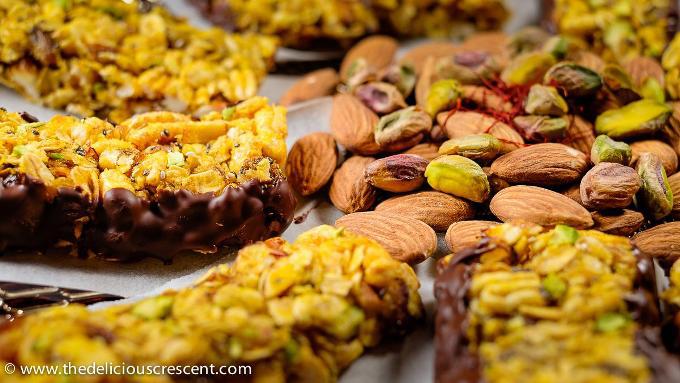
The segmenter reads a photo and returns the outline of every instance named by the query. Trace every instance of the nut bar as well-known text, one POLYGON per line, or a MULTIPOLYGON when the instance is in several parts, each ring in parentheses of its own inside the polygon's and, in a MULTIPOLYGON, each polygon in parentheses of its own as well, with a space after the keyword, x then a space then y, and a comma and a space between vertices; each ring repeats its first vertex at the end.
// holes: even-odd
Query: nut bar
POLYGON ((550 230, 530 224, 515 223, 495 226, 487 230, 486 235, 478 244, 444 260, 435 284, 435 294, 438 304, 436 323, 436 382, 647 382, 677 382, 680 378, 680 366, 675 358, 667 353, 661 342, 653 265, 650 259, 641 255, 631 244, 629 239, 605 234, 595 231, 580 231, 561 224, 550 230))
POLYGON ((672 0, 634 0, 612 1, 562 0, 544 0, 544 8, 546 21, 550 28, 562 34, 576 38, 592 46, 596 52, 603 53, 605 58, 616 61, 641 55, 656 57, 660 57, 677 28, 677 2, 672 0))
POLYGON ((284 107, 268 105, 266 98, 256 97, 225 109, 222 113, 212 112, 196 120, 187 115, 169 112, 148 112, 114 125, 95 117, 82 119, 59 115, 46 122, 28 122, 20 114, 0 111, 0 207, 5 217, 0 222, 0 250, 77 250, 80 256, 95 255, 110 259, 127 260, 150 256, 169 261, 173 255, 183 250, 214 252, 222 245, 239 245, 271 237, 282 232, 291 221, 296 202, 280 168, 286 161, 285 139, 287 132, 284 107))
POLYGON ((72 0, 66 1, 39 0, 35 1, 0 1, 0 36, 0 83, 14 89, 32 101, 84 117, 98 116, 118 123, 135 114, 155 110, 200 114, 255 95, 259 84, 273 60, 277 42, 275 38, 255 35, 244 36, 226 33, 216 28, 204 30, 193 27, 185 21, 172 15, 169 11, 146 0, 72 0))
POLYGON ((366 35, 378 32, 383 32, 403 36, 420 36, 445 37, 463 33, 468 29, 497 29, 509 15, 503 0, 465 0, 452 2, 447 0, 427 1, 422 0, 410 1, 374 1, 370 2, 337 0, 237 0, 191 0, 207 18, 226 29, 244 32, 255 32, 271 35, 281 36, 284 45, 305 48, 317 46, 321 48, 328 47, 328 41, 334 41, 346 45, 366 35))
POLYGON ((680 355, 680 260, 676 260, 672 265, 668 273, 670 284, 669 288, 663 292, 662 297, 667 306, 667 311, 668 317, 663 327, 664 331, 664 341, 667 347, 673 352, 680 355))
MULTIPOLYGON (((302 234, 293 244, 277 237, 242 249, 233 265, 223 264, 213 269, 192 287, 166 293, 130 304, 92 311, 78 305, 47 309, 5 324, 0 331, 0 365, 60 365, 69 362, 75 365, 175 365, 252 365, 252 375, 238 377, 239 381, 274 382, 335 382, 340 373, 368 348, 378 345, 384 338, 399 338, 422 318, 423 308, 418 291, 419 283, 411 266, 392 259, 387 252, 373 241, 329 226, 321 226, 302 234)), ((105 376, 71 376, 74 382, 111 381, 105 376)), ((118 376, 116 381, 135 381, 133 376, 118 376)), ((31 378, 14 375, 9 378, 21 382, 31 378)), ((0 380, 8 379, 0 371, 0 380)))

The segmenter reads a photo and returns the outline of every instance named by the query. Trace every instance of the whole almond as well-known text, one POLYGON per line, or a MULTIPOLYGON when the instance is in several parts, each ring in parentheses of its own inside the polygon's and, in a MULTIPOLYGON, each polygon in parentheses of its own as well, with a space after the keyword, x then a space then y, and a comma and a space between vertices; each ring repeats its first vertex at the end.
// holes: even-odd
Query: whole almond
POLYGON ((329 196, 331 201, 336 208, 345 213, 351 213, 368 210, 373 206, 377 193, 375 188, 366 182, 363 176, 366 166, 375 160, 374 158, 357 156, 353 156, 348 159, 336 170, 332 180, 329 192, 329 196))
POLYGON ((594 223, 590 214, 585 208, 566 196, 550 190, 533 186, 513 186, 502 190, 494 196, 490 203, 490 211, 503 222, 522 220, 545 226, 553 226, 559 224, 563 224, 579 228, 590 228, 594 223))
POLYGON ((446 232, 444 239, 450 252, 454 254, 468 247, 476 245, 483 236, 484 232, 488 229, 499 224, 499 222, 479 220, 472 220, 470 221, 464 221, 453 223, 446 232))
POLYGON ((482 51, 494 55, 498 60, 502 60, 509 53, 507 47, 511 38, 503 32, 490 31, 492 32, 480 32, 472 34, 465 39, 461 45, 461 51, 482 51))
POLYGON ((399 61, 404 64, 408 63, 414 67, 416 74, 420 75, 422 72, 424 63, 429 57, 433 57, 434 59, 451 56, 460 51, 461 49, 459 45, 450 42, 440 41, 432 41, 427 43, 421 44, 411 49, 405 53, 399 61))
POLYGON ((634 86, 638 89, 642 87, 649 78, 654 78, 663 89, 664 86, 664 78, 665 74, 663 69, 659 62, 655 59, 650 57, 638 56, 624 62, 624 68, 630 76, 634 86))
POLYGON ((493 110, 505 113, 511 113, 513 108, 513 104, 506 100, 493 91, 485 87, 470 85, 464 85, 462 88, 462 98, 473 102, 479 106, 489 110, 493 110))
POLYGON ((439 145, 429 142, 425 142, 427 143, 422 143, 415 146, 405 151, 404 154, 410 154, 417 155, 429 161, 430 161, 439 156, 438 151, 439 145))
POLYGON ((376 211, 396 214, 416 219, 425 223, 438 232, 446 230, 452 223, 472 218, 475 213, 473 205, 468 201, 443 193, 435 191, 425 191, 402 196, 398 196, 390 198, 377 205, 376 211))
POLYGON ((437 120, 449 138, 457 138, 475 134, 487 133, 492 135, 501 141, 502 145, 501 152, 506 153, 524 146, 524 140, 520 134, 508 125, 490 116, 477 112, 459 111, 454 113, 445 112, 437 114, 437 120))
POLYGON ((413 191, 419 189, 425 181, 424 173, 429 161, 417 155, 403 154, 398 154, 376 160, 369 164, 365 169, 364 176, 367 182, 375 187, 386 191, 398 193, 413 191))
POLYGON ((644 222, 644 216, 640 213, 636 211, 628 209, 621 210, 617 210, 601 211, 592 213, 592 217, 594 222, 594 229, 608 234, 624 236, 630 236, 637 232, 644 222))
POLYGON ((583 202, 581 198, 580 191, 580 182, 578 182, 565 188, 560 190, 560 193, 564 195, 573 200, 579 204, 583 206, 583 202))
POLYGON ((585 154, 575 149, 562 144, 552 143, 542 143, 521 148, 506 154, 496 159, 491 166, 492 173, 512 184, 526 184, 546 186, 553 185, 566 185, 579 179, 588 170, 588 160, 585 154))
POLYGON ((674 197, 673 206, 671 214, 675 219, 680 219, 680 173, 677 173, 672 176, 667 178, 674 197))
POLYGON ((373 71, 377 71, 386 67, 391 63, 398 48, 398 42, 392 37, 380 35, 375 35, 363 39, 348 51, 341 64, 340 74, 343 81, 347 80, 349 72, 353 63, 359 59, 364 59, 373 71))
POLYGON ((374 130, 378 122, 378 116, 355 97, 347 94, 339 94, 333 97, 333 103, 331 115, 331 130, 337 142, 352 152, 363 155, 371 155, 380 152, 380 147, 375 141, 374 134, 374 130))
POLYGON ((422 64, 422 68, 418 77, 415 88, 415 99, 418 106, 425 108, 427 96, 432 84, 434 83, 439 79, 436 71, 436 61, 435 57, 427 57, 422 64))
POLYGON ((396 214, 372 211, 368 212, 355 213, 344 216, 335 221, 335 225, 356 234, 363 235, 374 240, 384 247, 393 258, 411 264, 419 263, 433 255, 437 247, 437 237, 433 229, 424 223, 415 219, 396 214))
POLYGON ((602 162, 590 169, 582 179, 580 185, 580 194, 584 207, 598 210, 624 208, 629 206, 633 202, 633 198, 640 188, 641 181, 636 170, 630 167, 615 163, 602 162))
POLYGON ((286 172, 287 176, 295 190, 303 196, 307 196, 316 192, 326 185, 331 178, 336 167, 337 161, 337 147, 334 139, 330 134, 322 132, 316 132, 307 135, 297 140, 291 149, 286 166, 286 172))
POLYGON ((644 140, 631 143, 630 145, 632 152, 632 157, 631 166, 634 166, 638 159, 641 153, 646 152, 652 153, 658 156, 662 163, 667 175, 672 175, 678 170, 678 157, 673 148, 665 142, 658 140, 644 140))
POLYGON ((584 50, 580 50, 573 55, 569 58, 575 63, 590 69, 596 72, 601 73, 604 68, 605 68, 606 64, 602 58, 598 55, 594 53, 584 50))
POLYGON ((333 68, 325 68, 311 72, 304 76, 289 88, 280 100, 280 104, 284 106, 289 106, 301 102, 325 96, 332 95, 340 81, 338 73, 333 68))
POLYGON ((662 134, 668 143, 672 146, 676 153, 676 154, 680 155, 680 102, 673 102, 669 104, 673 107, 673 112, 668 122, 662 129, 662 134))
POLYGON ((672 222, 659 225, 639 233, 633 237, 633 243, 646 255, 656 258, 663 266, 668 267, 680 257, 680 222, 672 222))
POLYGON ((595 140, 594 129, 592 124, 578 115, 569 115, 567 128, 566 137, 563 143, 584 153, 590 153, 593 144, 595 140))

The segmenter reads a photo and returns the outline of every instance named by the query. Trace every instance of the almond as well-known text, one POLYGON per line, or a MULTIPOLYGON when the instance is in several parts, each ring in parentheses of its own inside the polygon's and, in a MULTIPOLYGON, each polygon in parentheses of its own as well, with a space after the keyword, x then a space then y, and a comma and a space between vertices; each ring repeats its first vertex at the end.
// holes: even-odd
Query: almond
POLYGON ((680 222, 669 222, 671 223, 662 224, 641 232, 633 237, 633 243, 646 255, 656 258, 663 266, 668 267, 680 257, 680 222))
POLYGON ((581 201, 580 187, 580 183, 576 183, 564 189, 561 189, 560 192, 562 194, 573 200, 579 204, 583 206, 584 205, 582 199, 581 201))
POLYGON ((409 64, 413 66, 417 75, 422 74, 424 63, 429 57, 433 57, 434 59, 452 56, 461 50, 459 45, 443 41, 432 41, 427 43, 421 44, 411 49, 405 53, 399 61, 403 64, 409 64))
POLYGON ((600 56, 591 52, 584 50, 580 50, 571 56, 571 60, 575 63, 590 69, 596 72, 601 73, 604 68, 605 68, 606 64, 600 56))
POLYGON ((439 156, 438 151, 440 146, 434 143, 428 142, 426 143, 422 143, 415 146, 405 151, 404 154, 410 154, 417 155, 425 159, 425 160, 430 161, 439 156))
POLYGON ((438 77, 436 71, 436 61, 435 57, 427 57, 422 65, 422 68, 417 80, 415 88, 415 99, 417 105, 423 108, 426 106, 426 102, 427 96, 432 84, 438 80, 438 77))
POLYGON ((396 214, 416 219, 425 223, 431 227, 436 231, 441 232, 447 229, 452 223, 472 218, 475 213, 473 205, 468 201, 443 193, 435 191, 425 191, 417 193, 401 196, 392 197, 379 204, 375 210, 377 211, 396 214))
POLYGON ((584 153, 590 153, 593 144, 595 140, 594 129, 592 124, 578 115, 569 115, 567 128, 566 137, 563 143, 584 153))
POLYGON ((676 153, 676 154, 680 155, 680 102, 674 102, 670 104, 673 108, 673 112, 668 122, 662 129, 662 134, 666 139, 668 143, 672 146, 676 153))
POLYGON ((490 116, 477 112, 459 111, 454 113, 446 112, 437 114, 437 120, 449 138, 456 138, 474 134, 487 133, 492 135, 502 142, 501 152, 506 153, 512 151, 523 146, 524 141, 521 135, 510 126, 490 116))
POLYGON ((492 55, 497 56, 497 60, 502 60, 509 54, 507 47, 510 41, 510 37, 503 32, 479 32, 470 35, 468 38, 463 41, 460 48, 464 51, 481 51, 486 52, 492 55))
POLYGON ((640 213, 633 210, 626 209, 622 210, 604 211, 591 213, 594 223, 594 229, 608 234, 624 236, 630 236, 637 232, 644 222, 644 216, 640 213))
POLYGON ((470 85, 462 85, 462 98, 473 102, 479 106, 489 110, 493 110, 505 113, 511 113, 513 108, 513 104, 506 100, 493 91, 485 87, 470 85))
POLYGON ((550 190, 533 186, 513 186, 502 190, 490 201, 490 211, 503 222, 507 222, 515 220, 522 220, 545 226, 553 226, 559 224, 563 224, 579 228, 590 228, 594 223, 590 214, 585 208, 566 196, 550 190))
POLYGON ((374 211, 349 214, 338 219, 335 223, 336 227, 341 227, 356 234, 363 235, 374 240, 384 247, 395 259, 412 264, 420 263, 435 253, 437 246, 437 237, 432 228, 418 220, 400 215, 374 211))
POLYGON ((307 196, 316 192, 326 185, 331 178, 336 167, 337 161, 337 149, 335 141, 329 133, 317 132, 305 136, 299 139, 292 147, 288 157, 288 161, 286 165, 286 172, 287 176, 295 190, 303 196, 307 196))
POLYGON ((633 82, 633 85, 638 89, 644 86, 645 82, 650 78, 654 78, 663 89, 664 85, 664 78, 665 74, 663 69, 659 62, 654 58, 642 56, 637 56, 625 62, 623 66, 626 71, 630 76, 633 82))
POLYGON ((472 220, 470 221, 463 221, 454 223, 448 228, 444 239, 450 252, 454 254, 468 247, 473 246, 482 238, 485 231, 490 228, 499 224, 498 222, 479 220, 472 220))
POLYGON ((513 184, 526 184, 546 186, 551 185, 564 185, 578 180, 588 170, 588 160, 585 154, 573 148, 558 143, 545 143, 524 147, 506 154, 496 159, 491 166, 491 172, 501 178, 513 184))
POLYGON ((329 194, 331 201, 336 208, 345 213, 351 213, 368 210, 373 206, 377 193, 375 188, 366 182, 363 176, 366 166, 375 160, 374 158, 357 156, 353 156, 345 161, 335 173, 330 187, 329 194))
POLYGON ((309 73, 292 85, 280 99, 280 104, 284 106, 289 106, 301 102, 321 97, 332 95, 340 81, 338 73, 333 68, 324 68, 309 73))
POLYGON ((331 130, 337 142, 352 152, 363 155, 370 155, 380 152, 380 147, 375 141, 374 130, 379 121, 378 116, 355 97, 347 94, 339 94, 333 97, 333 103, 331 115, 331 130))
POLYGON ((640 155, 640 153, 647 152, 655 154, 659 157, 668 176, 674 174, 678 168, 678 156, 672 147, 663 141, 657 140, 644 140, 631 143, 630 145, 632 152, 632 157, 631 166, 634 166, 640 155))
POLYGON ((391 63, 398 48, 398 42, 392 37, 380 35, 375 35, 363 39, 348 51, 341 64, 340 73, 341 77, 344 81, 348 79, 350 69, 354 62, 359 59, 364 59, 372 71, 377 71, 386 67, 391 63))
POLYGON ((671 215, 676 219, 680 219, 680 173, 677 173, 672 176, 667 178, 672 192, 674 197, 672 210, 671 215))

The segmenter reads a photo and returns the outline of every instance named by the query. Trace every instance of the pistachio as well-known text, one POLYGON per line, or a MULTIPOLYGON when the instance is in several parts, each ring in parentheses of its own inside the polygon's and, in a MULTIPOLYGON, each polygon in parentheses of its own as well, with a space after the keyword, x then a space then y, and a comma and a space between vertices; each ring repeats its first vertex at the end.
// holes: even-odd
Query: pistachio
POLYGON ((474 134, 448 140, 441 145, 438 152, 441 155, 459 155, 474 160, 490 161, 497 157, 500 153, 502 144, 497 138, 489 134, 474 134))
POLYGON ((558 59, 564 59, 570 51, 575 49, 573 41, 567 37, 559 35, 553 36, 546 40, 542 47, 542 51, 549 53, 558 59))
POLYGON ((551 67, 545 75, 544 80, 545 84, 554 86, 561 90, 567 97, 583 97, 593 95, 602 87, 603 83, 602 79, 598 73, 588 68, 574 63, 566 62, 561 62, 551 67))
POLYGON ((407 148, 420 142, 413 142, 417 137, 429 132, 432 126, 432 120, 429 115, 417 106, 412 106, 381 117, 375 129, 375 142, 382 148, 390 148, 396 151, 407 148))
POLYGON ((568 127, 568 120, 563 117, 551 118, 544 116, 535 116, 519 116, 514 118, 513 122, 527 140, 535 142, 551 142, 558 141, 564 138, 568 127))
POLYGON ((350 91, 362 84, 370 81, 375 79, 375 75, 374 71, 370 67, 366 59, 362 58, 358 58, 351 63, 347 71, 347 79, 345 80, 345 84, 350 91))
POLYGON ((628 207, 632 202, 634 197, 640 188, 640 178, 633 168, 616 163, 603 162, 597 165, 587 172, 581 181, 580 188, 580 193, 582 202, 585 207, 597 210, 623 208, 628 207))
POLYGON ((667 176, 660 159, 652 153, 645 152, 640 154, 636 168, 642 182, 641 187, 636 197, 636 204, 650 217, 655 220, 662 219, 671 213, 673 206, 673 194, 667 176))
POLYGON ((605 134, 615 139, 625 138, 645 134, 652 133, 660 129, 668 120, 672 112, 672 108, 666 105, 650 99, 642 99, 618 109, 609 110, 598 116, 595 122, 595 129, 598 134, 605 134))
POLYGON ((616 163, 624 165, 629 165, 632 157, 632 150, 630 146, 624 142, 615 141, 606 135, 599 135, 594 142, 591 149, 590 159, 594 164, 598 164, 602 162, 616 163))
POLYGON ((538 84, 534 84, 531 88, 525 102, 525 111, 529 114, 555 116, 561 116, 567 113, 568 109, 568 106, 566 102, 559 94, 556 88, 550 86, 546 86, 538 84))
POLYGON ((644 222, 644 216, 640 213, 636 211, 628 209, 624 209, 622 210, 610 210, 600 211, 592 213, 592 217, 595 224, 594 229, 603 232, 614 235, 626 236, 630 236, 637 232, 644 222))
POLYGON ((614 64, 608 64, 601 73, 603 82, 607 89, 615 96, 617 101, 624 105, 642 98, 634 89, 633 81, 629 75, 621 66, 614 64))
POLYGON ((415 87, 416 81, 416 75, 414 67, 406 62, 401 64, 393 64, 385 68, 378 73, 378 79, 383 82, 389 83, 395 86, 401 93, 405 97, 409 96, 415 87))
POLYGON ((534 26, 527 26, 513 34, 509 42, 508 47, 512 55, 518 55, 523 53, 535 51, 543 46, 552 36, 542 28, 534 26))
POLYGON ((433 189, 437 190, 475 202, 482 202, 488 199, 490 192, 490 186, 486 175, 481 167, 473 161, 467 158, 456 155, 445 155, 437 158, 430 162, 427 167, 425 173, 428 183, 433 189))
POLYGON ((407 106, 401 93, 394 85, 382 82, 370 82, 356 88, 355 96, 376 113, 381 114, 385 114, 390 113, 407 106))
POLYGON ((454 55, 452 59, 447 57, 439 59, 435 64, 435 71, 440 79, 454 79, 458 81, 462 84, 473 85, 483 85, 484 80, 491 80, 500 70, 500 66, 491 54, 485 51, 463 51, 454 55))
POLYGON ((663 54, 661 62, 663 68, 667 70, 671 70, 680 67, 680 35, 675 35, 675 36, 668 46, 663 54))
POLYGON ((379 159, 374 161, 367 166, 364 172, 364 177, 368 183, 379 189, 397 193, 413 191, 421 187, 425 180, 424 173, 429 161, 417 155, 405 154, 399 154, 379 159))
POLYGON ((543 52, 528 52, 515 57, 501 73, 501 80, 509 85, 528 85, 540 82, 544 75, 555 63, 555 58, 551 54, 543 52))
POLYGON ((666 98, 664 87, 654 78, 651 77, 645 80, 645 81, 639 89, 640 94, 643 98, 650 99, 654 100, 661 103, 665 102, 666 98))
POLYGON ((460 83, 458 81, 451 79, 446 80, 440 80, 432 84, 427 94, 425 109, 428 114, 433 118, 439 112, 447 109, 454 105, 459 98, 461 93, 460 83))

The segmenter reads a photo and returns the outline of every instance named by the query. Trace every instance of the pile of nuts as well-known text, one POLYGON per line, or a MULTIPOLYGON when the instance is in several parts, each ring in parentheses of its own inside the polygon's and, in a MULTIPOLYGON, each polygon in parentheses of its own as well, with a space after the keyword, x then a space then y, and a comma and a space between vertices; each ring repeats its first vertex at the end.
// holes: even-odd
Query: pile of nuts
MULTIPOLYGON (((674 92, 666 88, 665 70, 655 58, 637 56, 620 63, 605 61, 569 38, 521 31, 511 37, 501 33, 479 33, 460 44, 435 42, 419 46, 395 61, 397 42, 383 35, 366 38, 349 51, 338 73, 330 68, 311 73, 291 88, 281 101, 290 104, 332 94, 331 133, 315 132, 300 139, 291 149, 286 174, 301 195, 308 196, 326 189, 333 205, 346 214, 335 224, 377 240, 395 257, 414 264, 432 255, 438 246, 435 232, 446 232, 445 239, 452 253, 477 240, 483 230, 498 223, 521 220, 547 226, 565 224, 581 229, 592 228, 611 234, 634 236, 637 245, 650 255, 672 259, 680 257, 680 222, 672 222, 680 217, 680 173, 676 173, 680 151, 680 101, 673 99, 674 92), (337 143, 348 151, 347 156, 339 155, 337 143), (336 168, 341 156, 347 158, 336 168)), ((661 60, 669 61, 676 50, 670 49, 661 60)), ((680 36, 670 46, 680 44, 680 36)))

